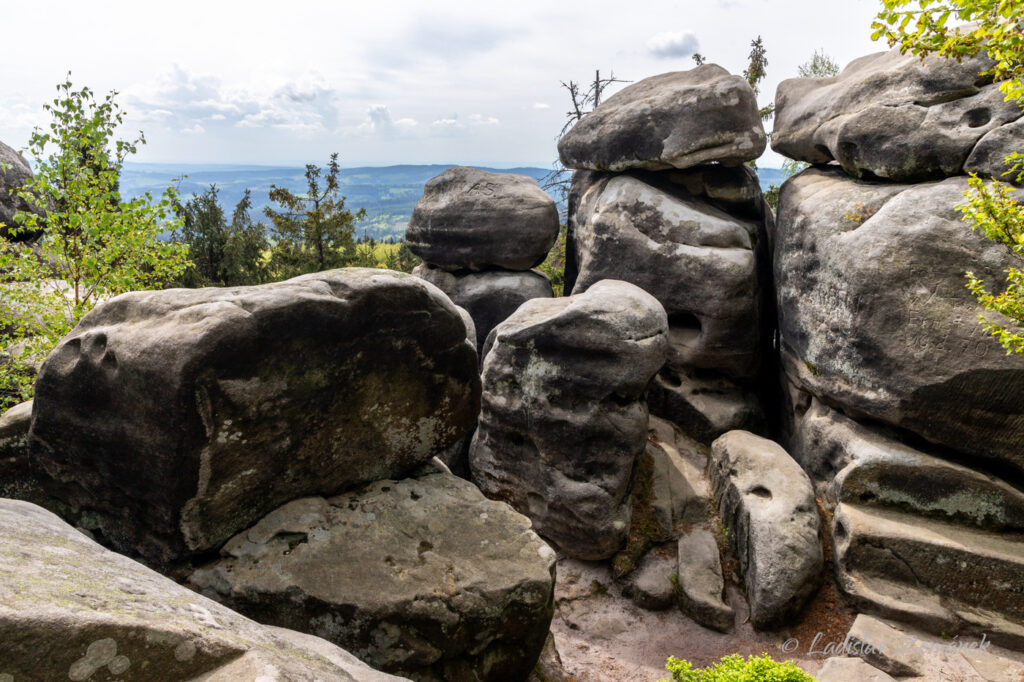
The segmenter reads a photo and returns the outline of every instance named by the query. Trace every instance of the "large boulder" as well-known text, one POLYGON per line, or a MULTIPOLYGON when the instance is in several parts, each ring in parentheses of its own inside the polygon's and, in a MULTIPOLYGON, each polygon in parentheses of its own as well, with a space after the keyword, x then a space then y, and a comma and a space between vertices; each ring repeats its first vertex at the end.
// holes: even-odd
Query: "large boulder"
MULTIPOLYGON (((827 78, 801 78, 782 81, 777 91, 775 105, 775 125, 771 140, 773 150, 788 157, 820 165, 836 159, 849 174, 861 178, 884 178, 895 181, 918 181, 962 174, 968 158, 983 137, 1024 115, 1024 111, 1014 102, 1007 102, 996 84, 978 74, 993 64, 984 54, 960 60, 929 57, 923 60, 910 54, 902 55, 898 48, 853 60, 838 76, 827 78)), ((976 161, 971 168, 991 172, 989 167, 976 161)), ((1015 149, 1005 149, 1004 155, 1015 149)))
MULTIPOLYGON (((20 211, 32 211, 36 209, 15 194, 33 177, 31 168, 24 158, 12 148, 0 142, 0 238, 11 238, 10 228, 18 228, 13 216, 20 211)), ((32 237, 36 233, 27 233, 23 232, 14 237, 15 241, 32 237)))
POLYGON ((840 169, 810 169, 784 184, 780 198, 774 263, 779 311, 781 358, 790 381, 856 419, 871 418, 899 427, 988 463, 1024 469, 1024 357, 1008 355, 978 323, 979 304, 965 286, 964 272, 970 269, 995 287, 1005 279, 1005 270, 1017 264, 1004 247, 967 228, 957 207, 968 184, 964 177, 918 186, 884 185, 851 180, 840 169))
POLYGON ((224 545, 222 558, 192 574, 190 581, 197 589, 256 620, 320 636, 346 648, 374 667, 423 680, 524 680, 537 659, 546 638, 553 612, 555 554, 530 528, 530 521, 504 504, 487 500, 472 484, 450 475, 434 473, 411 479, 378 481, 358 490, 331 498, 301 498, 276 510, 224 545))
POLYGON ((123 556, 103 548, 44 509, 25 502, 0 499, 0 604, 0 678, 7 680, 118 680, 132 682, 193 680, 255 682, 263 680, 386 682, 404 679, 377 672, 333 644, 311 636, 255 623, 123 556))
POLYGON ((542 262, 555 241, 559 227, 559 217, 555 203, 532 178, 521 175, 489 172, 465 167, 453 167, 427 182, 422 197, 416 205, 406 231, 406 241, 411 250, 426 262, 449 271, 466 269, 476 271, 494 268, 526 270, 542 262))
POLYGON ((698 196, 690 195, 682 186, 645 176, 590 174, 575 184, 572 216, 574 256, 578 270, 572 290, 579 293, 602 279, 619 279, 639 286, 657 298, 668 314, 670 333, 669 367, 682 375, 686 368, 713 369, 734 377, 747 378, 755 376, 760 364, 762 338, 762 289, 758 267, 767 271, 767 256, 759 258, 758 245, 763 245, 762 222, 731 216, 698 196))
POLYGON ((823 482, 828 499, 835 503, 866 504, 899 510, 950 522, 1005 533, 1024 533, 1024 492, 993 476, 924 452, 899 440, 896 433, 886 433, 877 427, 870 428, 846 417, 813 399, 811 405, 800 420, 793 448, 794 455, 812 477, 823 482))
POLYGON ((650 77, 628 86, 609 98, 584 117, 559 140, 558 149, 562 163, 569 168, 609 171, 620 171, 636 168, 655 170, 687 167, 713 162, 734 165, 758 158, 765 149, 766 139, 754 93, 743 77, 731 75, 719 65, 707 64, 688 71, 672 72, 650 77))
POLYGON ((454 303, 468 311, 475 325, 477 349, 481 350, 491 330, 510 315, 526 301, 535 298, 553 298, 551 281, 544 275, 535 271, 519 271, 494 270, 476 273, 470 272, 452 273, 425 263, 416 267, 412 274, 434 284, 451 298, 454 303))
POLYGON ((490 498, 504 500, 533 520, 535 529, 569 555, 587 560, 611 557, 625 542, 631 519, 630 487, 635 461, 646 445, 649 418, 643 395, 651 378, 666 359, 668 322, 660 303, 644 291, 625 282, 605 281, 594 284, 584 293, 565 298, 530 300, 492 331, 483 367, 484 395, 479 427, 471 444, 470 463, 473 479, 490 498))
POLYGON ((274 508, 299 496, 330 495, 361 483, 401 475, 458 443, 472 431, 479 406, 477 360, 458 310, 441 291, 417 278, 389 271, 356 268, 307 275, 276 284, 228 289, 172 290, 124 294, 93 309, 47 359, 37 380, 30 448, 81 514, 82 526, 98 531, 114 547, 160 565, 215 548, 274 508))
POLYGON ((713 442, 708 468, 713 491, 723 523, 728 530, 745 585, 753 627, 760 629, 780 625, 795 616, 820 583, 823 569, 823 557, 819 534, 819 516, 810 480, 797 463, 776 443, 744 431, 731 431, 713 442))

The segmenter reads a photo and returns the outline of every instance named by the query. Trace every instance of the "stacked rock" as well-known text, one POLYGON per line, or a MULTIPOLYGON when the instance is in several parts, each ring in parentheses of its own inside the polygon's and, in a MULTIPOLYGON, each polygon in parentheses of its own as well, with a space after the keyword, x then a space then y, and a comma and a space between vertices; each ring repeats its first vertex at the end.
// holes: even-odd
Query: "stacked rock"
POLYGON ((533 179, 523 175, 494 173, 466 167, 453 167, 427 182, 422 197, 415 207, 406 232, 406 241, 411 250, 425 262, 412 273, 443 290, 455 304, 466 309, 475 323, 479 351, 491 330, 526 301, 535 298, 551 298, 553 294, 550 279, 530 269, 543 262, 557 237, 559 228, 558 212, 554 202, 533 179))
POLYGON ((543 646, 553 611, 554 555, 525 519, 504 504, 486 500, 472 485, 425 465, 466 440, 475 426, 481 398, 477 358, 459 310, 433 285, 401 273, 369 269, 321 272, 266 286, 129 293, 96 306, 46 360, 38 377, 28 440, 32 461, 46 471, 46 496, 58 501, 56 510, 113 548, 139 557, 263 623, 293 628, 350 648, 366 663, 418 679, 506 679, 525 676, 543 646), (261 565, 257 580, 248 566, 261 565))
POLYGON ((741 164, 761 155, 767 143, 755 97, 747 82, 715 65, 702 65, 690 71, 661 74, 624 88, 578 122, 558 143, 562 164, 575 170, 569 203, 566 287, 577 293, 606 278, 630 281, 652 294, 667 310, 670 332, 670 355, 648 395, 652 412, 669 419, 706 444, 730 429, 758 430, 764 418, 755 394, 773 319, 765 304, 770 289, 766 224, 772 220, 754 172, 741 164))
POLYGON ((784 80, 777 93, 773 149, 814 166, 782 185, 774 244, 781 359, 788 385, 790 447, 834 508, 833 528, 840 585, 866 610, 909 621, 937 632, 980 632, 1018 645, 1024 641, 1024 528, 1024 358, 1007 354, 978 323, 979 304, 965 286, 964 271, 972 270, 989 283, 1001 281, 1015 260, 1007 250, 966 227, 957 208, 968 185, 966 171, 1000 176, 1003 156, 1024 147, 1024 112, 978 74, 991 66, 983 55, 958 62, 934 58, 922 61, 894 50, 857 59, 835 78, 784 80))

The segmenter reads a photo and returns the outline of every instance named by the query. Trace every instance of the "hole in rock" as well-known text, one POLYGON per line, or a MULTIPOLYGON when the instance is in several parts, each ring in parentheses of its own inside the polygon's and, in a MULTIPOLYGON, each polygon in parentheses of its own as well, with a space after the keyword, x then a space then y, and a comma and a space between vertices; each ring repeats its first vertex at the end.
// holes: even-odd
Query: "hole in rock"
POLYGON ((975 128, 983 126, 990 122, 991 118, 991 112, 986 108, 975 108, 964 113, 960 122, 971 128, 975 128))
POLYGON ((758 486, 748 491, 752 494, 765 499, 772 499, 772 494, 768 489, 763 486, 758 486))
POLYGON ((860 494, 859 498, 861 502, 870 502, 876 499, 876 494, 870 491, 868 491, 860 494))
POLYGON ((702 325, 699 319, 691 313, 685 312, 671 314, 668 317, 669 331, 669 340, 671 345, 675 347, 688 347, 696 345, 702 333, 702 325))
POLYGON ((835 538, 840 539, 845 539, 847 535, 847 532, 844 525, 840 522, 836 522, 834 532, 835 538))

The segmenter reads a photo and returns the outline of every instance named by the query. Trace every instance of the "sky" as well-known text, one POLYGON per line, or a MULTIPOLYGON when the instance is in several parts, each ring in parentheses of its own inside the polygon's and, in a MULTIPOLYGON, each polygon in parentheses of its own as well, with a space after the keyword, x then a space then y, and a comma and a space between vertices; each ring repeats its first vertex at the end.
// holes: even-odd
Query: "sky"
MULTIPOLYGON (((499 167, 548 166, 556 159, 556 140, 570 102, 560 82, 592 80, 595 70, 633 81, 665 72, 691 69, 694 50, 737 75, 745 68, 751 40, 761 35, 769 62, 760 97, 761 105, 770 103, 777 85, 820 49, 843 66, 856 57, 886 48, 870 41, 870 25, 880 0, 694 0, 455 2, 312 0, 300 3, 223 0, 156 2, 149 0, 0 0, 0 24, 5 27, 0 63, 0 141, 22 150, 33 127, 49 121, 43 109, 70 70, 72 82, 102 94, 114 89, 127 116, 124 137, 142 129, 148 142, 132 160, 150 162, 286 165, 323 164, 337 151, 342 166, 440 163, 499 167)), ((783 159, 768 151, 759 164, 777 168, 783 159)))

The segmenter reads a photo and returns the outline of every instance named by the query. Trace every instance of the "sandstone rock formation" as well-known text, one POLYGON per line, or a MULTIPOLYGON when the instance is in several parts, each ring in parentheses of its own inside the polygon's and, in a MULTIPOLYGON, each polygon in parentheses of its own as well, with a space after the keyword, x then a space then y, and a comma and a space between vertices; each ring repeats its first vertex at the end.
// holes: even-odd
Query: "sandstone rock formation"
POLYGON ((717 543, 711 533, 703 529, 694 529, 678 538, 677 557, 676 597, 681 611, 704 626, 723 632, 732 629, 734 618, 733 609, 724 602, 723 597, 725 586, 717 543))
MULTIPOLYGON (((823 164, 836 160, 854 178, 883 178, 898 182, 926 180, 962 174, 980 139, 1021 118, 1024 113, 1015 102, 1007 102, 996 84, 978 74, 993 64, 984 54, 959 61, 935 57, 919 58, 895 49, 855 59, 837 76, 829 78, 800 78, 783 81, 777 90, 772 148, 778 153, 810 163, 823 164)), ((991 166, 976 157, 970 167, 991 173, 991 166)), ((1011 151, 1004 147, 1003 157, 1011 151)))
POLYGON ((484 343, 492 329, 507 318, 526 301, 535 298, 551 298, 553 294, 551 282, 545 275, 531 270, 515 272, 504 270, 491 270, 478 273, 452 273, 425 263, 415 268, 412 274, 433 284, 447 294, 455 304, 467 310, 472 318, 476 331, 476 344, 478 351, 482 350, 484 343))
POLYGON ((650 169, 685 168, 715 161, 733 166, 761 156, 767 143, 754 94, 744 79, 730 74, 717 65, 707 64, 688 71, 673 72, 651 77, 628 86, 603 102, 597 109, 583 118, 559 140, 558 148, 562 163, 568 168, 608 171, 621 171, 634 168, 650 169))
MULTIPOLYGON (((33 207, 15 194, 33 175, 31 168, 23 157, 13 149, 0 141, 0 226, 0 237, 11 238, 10 228, 18 227, 13 216, 19 211, 32 211, 33 207)), ((18 240, 29 238, 34 235, 27 233, 21 233, 13 239, 18 240)))
POLYGON ((423 196, 416 205, 406 232, 406 241, 412 251, 426 262, 449 271, 493 269, 526 270, 542 262, 555 240, 559 226, 558 213, 554 202, 533 179, 520 175, 489 172, 454 166, 426 183, 423 196))
POLYGON ((373 670, 342 649, 316 637, 258 624, 181 586, 127 558, 102 548, 49 512, 25 502, 0 499, 0 576, 0 677, 8 680, 122 680, 126 682, 148 682, 153 680, 226 682, 280 679, 310 682, 318 681, 385 682, 404 679, 373 670))
POLYGON ((804 390, 842 408, 850 417, 880 420, 964 453, 979 464, 1005 466, 1022 473, 1024 464, 1024 358, 1009 355, 977 324, 978 304, 964 284, 964 272, 971 269, 990 282, 1001 280, 1014 261, 1005 248, 966 228, 957 209, 967 185, 965 177, 919 186, 867 183, 848 178, 840 169, 810 169, 783 185, 775 244, 775 275, 778 298, 781 359, 788 377, 804 390))
POLYGON ((546 639, 553 609, 555 554, 530 528, 530 521, 502 503, 487 500, 472 484, 450 475, 437 473, 404 480, 383 480, 333 498, 303 498, 279 508, 230 541, 222 548, 222 558, 192 574, 190 583, 212 597, 257 620, 317 635, 347 648, 374 667, 424 680, 523 680, 530 671, 546 639))
POLYGON ((737 556, 750 607, 750 619, 755 628, 764 628, 779 624, 796 614, 820 583, 823 566, 823 558, 819 535, 819 519, 811 482, 796 462, 776 443, 743 431, 732 431, 717 439, 712 446, 709 473, 720 514, 737 556))
POLYGON ((651 295, 625 282, 605 281, 594 284, 586 293, 558 299, 536 299, 528 302, 491 332, 483 368, 484 393, 480 424, 470 449, 470 465, 474 480, 489 497, 506 501, 532 519, 536 531, 571 556, 589 559, 608 558, 624 543, 631 516, 629 490, 635 459, 644 449, 649 420, 643 394, 652 376, 666 360, 668 328, 663 308, 651 295))
POLYGON ((118 550, 137 553, 158 566, 214 548, 273 509, 299 496, 332 494, 361 483, 401 475, 458 443, 473 429, 480 400, 476 357, 457 309, 438 289, 416 278, 388 271, 351 269, 307 275, 277 284, 229 289, 173 290, 125 294, 95 308, 47 359, 38 378, 30 446, 82 522, 118 550))

